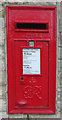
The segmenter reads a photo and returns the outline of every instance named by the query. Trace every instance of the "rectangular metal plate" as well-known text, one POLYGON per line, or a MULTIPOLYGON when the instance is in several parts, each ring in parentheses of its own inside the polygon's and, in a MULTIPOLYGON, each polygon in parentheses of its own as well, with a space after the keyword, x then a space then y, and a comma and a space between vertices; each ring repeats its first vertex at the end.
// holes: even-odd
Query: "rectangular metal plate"
POLYGON ((29 49, 31 48, 27 49, 23 48, 23 74, 40 74, 40 49, 31 49, 33 48, 29 49))

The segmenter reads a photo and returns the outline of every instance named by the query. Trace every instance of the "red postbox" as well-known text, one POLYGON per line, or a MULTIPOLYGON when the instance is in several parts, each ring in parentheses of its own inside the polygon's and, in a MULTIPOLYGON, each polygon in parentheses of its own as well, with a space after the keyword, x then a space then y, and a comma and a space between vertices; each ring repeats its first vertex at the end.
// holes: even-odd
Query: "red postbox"
POLYGON ((47 6, 42 7, 38 6, 7 6, 6 10, 7 16, 7 64, 8 84, 8 113, 32 113, 51 114, 55 114, 56 108, 56 28, 57 30, 56 25, 57 21, 56 16, 56 7, 50 6, 52 7, 45 7, 47 6))

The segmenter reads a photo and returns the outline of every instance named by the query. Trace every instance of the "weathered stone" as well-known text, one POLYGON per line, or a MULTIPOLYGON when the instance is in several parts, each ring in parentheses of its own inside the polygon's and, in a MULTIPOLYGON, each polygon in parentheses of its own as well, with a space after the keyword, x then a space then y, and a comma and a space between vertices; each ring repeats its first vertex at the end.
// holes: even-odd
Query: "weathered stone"
POLYGON ((29 114, 29 118, 60 118, 60 112, 59 111, 54 115, 43 115, 39 114, 41 115, 37 114, 38 115, 34 114, 29 114))
POLYGON ((6 2, 6 0, 0 0, 0 4, 3 4, 1 3, 6 2))
POLYGON ((60 23, 62 29, 62 1, 60 4, 60 23))
MULTIPOLYGON (((60 93, 60 97, 62 100, 62 90, 60 93)), ((62 89, 62 88, 61 87, 61 89, 62 89)))
POLYGON ((60 77, 62 78, 62 60, 60 60, 60 69, 61 73, 60 77))
POLYGON ((58 52, 58 59, 61 60, 62 60, 62 47, 59 47, 58 52))
POLYGON ((2 87, 2 71, 0 71, 0 84, 2 87))
POLYGON ((8 116, 7 112, 0 112, 1 115, 2 113, 2 118, 8 118, 8 116))
POLYGON ((0 46, 3 45, 4 45, 4 38, 5 40, 4 33, 4 19, 2 18, 0 18, 0 46))
POLYGON ((62 110, 62 100, 60 103, 60 107, 62 110))
POLYGON ((62 31, 60 34, 60 44, 62 47, 62 31))
POLYGON ((0 86, 0 99, 2 99, 2 86, 0 86))
POLYGON ((2 85, 3 86, 7 84, 6 77, 6 71, 0 71, 0 87, 2 85))
POLYGON ((5 27, 4 22, 4 18, 0 18, 0 29, 2 29, 4 31, 3 27, 4 28, 5 27))
POLYGON ((58 58, 60 61, 60 51, 61 47, 59 47, 58 50, 58 58))
POLYGON ((2 4, 0 4, 0 17, 2 17, 2 4))
MULTIPOLYGON (((5 48, 4 44, 4 41, 3 36, 0 40, 0 46, 4 46, 5 48)), ((1 37, 1 36, 0 35, 0 37, 1 37)))
POLYGON ((60 79, 60 83, 62 86, 62 76, 60 79))
POLYGON ((5 57, 4 52, 4 46, 0 46, 0 57, 1 59, 5 57))
POLYGON ((2 99, 6 99, 7 91, 7 86, 5 85, 3 86, 2 87, 2 99))
POLYGON ((6 85, 2 86, 0 86, 0 99, 6 99, 7 89, 6 85))
POLYGON ((60 112, 60 102, 57 102, 57 108, 60 112))
MULTIPOLYGON (((1 18, 5 16, 3 15, 4 13, 4 9, 2 5, 2 3, 0 3, 0 16, 1 18)), ((4 0, 2 0, 2 1, 3 1, 4 0)))
POLYGON ((57 38, 58 46, 59 48, 61 45, 60 34, 59 35, 57 38))
POLYGON ((10 118, 27 118, 27 115, 25 114, 12 114, 7 116, 10 118))
POLYGON ((2 10, 2 4, 0 4, 0 13, 2 10))
POLYGON ((52 2, 53 5, 54 3, 58 1, 54 0, 50 1, 52 0, 7 0, 7 2, 38 2, 36 3, 41 2, 45 2, 43 3, 48 2, 52 2))
POLYGON ((60 60, 58 60, 58 69, 57 67, 59 73, 60 71, 60 60))
POLYGON ((0 46, 3 46, 4 44, 4 34, 5 33, 1 32, 0 41, 0 46))
POLYGON ((0 112, 5 112, 6 110, 6 101, 5 101, 2 99, 0 99, 0 112))
POLYGON ((5 66, 5 59, 1 59, 0 57, 0 71, 4 71, 6 69, 5 66))

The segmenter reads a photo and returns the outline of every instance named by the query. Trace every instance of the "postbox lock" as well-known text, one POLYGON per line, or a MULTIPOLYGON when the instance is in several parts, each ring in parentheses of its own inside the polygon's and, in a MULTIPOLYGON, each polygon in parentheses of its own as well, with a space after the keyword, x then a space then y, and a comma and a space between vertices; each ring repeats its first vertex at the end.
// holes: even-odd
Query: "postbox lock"
POLYGON ((21 82, 23 82, 23 77, 21 77, 21 82))
POLYGON ((25 85, 25 83, 22 76, 21 78, 20 76, 20 80, 21 86, 22 84, 25 85))

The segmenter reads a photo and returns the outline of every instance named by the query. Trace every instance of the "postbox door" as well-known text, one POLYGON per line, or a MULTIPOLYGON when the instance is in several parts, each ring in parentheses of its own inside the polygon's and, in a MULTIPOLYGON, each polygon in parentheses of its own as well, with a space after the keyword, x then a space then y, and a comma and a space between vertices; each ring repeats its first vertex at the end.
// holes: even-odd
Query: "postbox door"
POLYGON ((34 45, 33 46, 29 46, 29 41, 27 40, 16 40, 15 43, 15 67, 16 73, 15 78, 16 76, 15 84, 16 88, 15 89, 15 105, 22 108, 40 108, 48 106, 49 102, 48 104, 48 88, 49 90, 48 85, 48 42, 43 42, 40 40, 33 41, 34 45))

